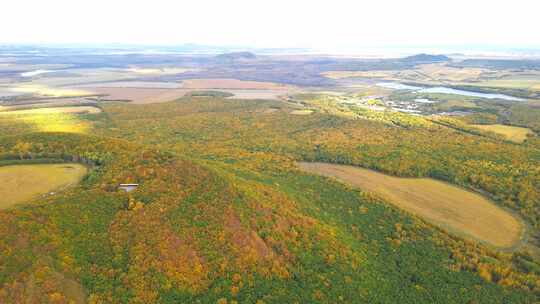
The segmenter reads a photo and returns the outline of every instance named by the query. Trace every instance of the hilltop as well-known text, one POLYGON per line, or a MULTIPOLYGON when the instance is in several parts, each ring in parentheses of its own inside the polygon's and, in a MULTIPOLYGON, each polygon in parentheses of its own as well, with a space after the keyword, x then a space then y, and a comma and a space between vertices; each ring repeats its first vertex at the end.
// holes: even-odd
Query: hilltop
POLYGON ((421 53, 423 54, 419 54, 406 57, 400 60, 406 62, 423 63, 444 62, 452 60, 450 58, 444 55, 437 55, 427 54, 421 53))
POLYGON ((230 53, 227 53, 216 55, 215 58, 221 60, 247 60, 256 59, 257 57, 254 53, 248 52, 234 52, 230 53))

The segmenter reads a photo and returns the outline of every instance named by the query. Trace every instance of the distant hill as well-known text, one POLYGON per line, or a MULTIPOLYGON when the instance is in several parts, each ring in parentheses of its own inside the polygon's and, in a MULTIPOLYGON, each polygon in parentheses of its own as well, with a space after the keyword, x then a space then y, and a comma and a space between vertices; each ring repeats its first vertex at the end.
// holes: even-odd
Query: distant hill
POLYGON ((414 55, 406 57, 401 59, 401 61, 408 62, 416 63, 433 62, 441 62, 450 61, 450 58, 444 55, 421 54, 416 54, 418 55, 414 55))
POLYGON ((497 69, 531 69, 540 70, 540 60, 530 60, 508 59, 467 59, 455 64, 455 66, 460 67, 486 68, 497 69))
POLYGON ((214 58, 221 60, 239 60, 252 59, 256 59, 256 55, 250 52, 233 52, 229 53, 226 53, 218 55, 214 58))

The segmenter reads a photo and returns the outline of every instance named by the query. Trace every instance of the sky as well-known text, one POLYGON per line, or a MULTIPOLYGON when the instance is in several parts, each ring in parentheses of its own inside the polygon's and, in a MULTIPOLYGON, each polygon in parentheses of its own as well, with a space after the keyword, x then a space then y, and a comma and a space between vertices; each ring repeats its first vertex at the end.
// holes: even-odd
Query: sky
POLYGON ((536 0, 430 0, 396 0, 317 1, 287 0, 258 1, 230 0, 213 1, 205 0, 152 0, 148 1, 128 0, 1 0, 2 15, 0 19, 0 43, 50 43, 106 44, 111 43, 161 45, 176 45, 188 43, 211 45, 229 45, 259 47, 298 47, 328 50, 370 47, 409 46, 493 46, 540 49, 540 1, 536 0))

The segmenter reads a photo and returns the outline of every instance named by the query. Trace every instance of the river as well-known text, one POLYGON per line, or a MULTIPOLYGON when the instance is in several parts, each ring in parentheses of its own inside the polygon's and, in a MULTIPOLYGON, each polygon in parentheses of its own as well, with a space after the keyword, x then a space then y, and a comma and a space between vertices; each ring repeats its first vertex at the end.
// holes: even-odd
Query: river
POLYGON ((512 101, 523 101, 523 99, 503 94, 497 94, 476 92, 465 90, 455 89, 441 86, 437 87, 425 87, 406 85, 401 83, 391 82, 381 82, 376 84, 378 86, 392 89, 397 90, 408 90, 413 91, 419 93, 428 93, 451 94, 491 99, 500 99, 512 101))

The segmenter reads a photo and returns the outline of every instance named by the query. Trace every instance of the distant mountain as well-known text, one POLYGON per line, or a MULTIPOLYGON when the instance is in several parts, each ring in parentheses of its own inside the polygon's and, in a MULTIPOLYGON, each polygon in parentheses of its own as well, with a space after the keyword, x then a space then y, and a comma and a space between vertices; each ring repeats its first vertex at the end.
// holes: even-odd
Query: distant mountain
POLYGON ((402 58, 401 61, 415 63, 440 62, 450 61, 450 58, 444 55, 439 55, 425 54, 421 53, 423 54, 419 54, 402 58))
POLYGON ((226 53, 218 55, 214 58, 221 60, 237 60, 256 59, 256 55, 250 52, 232 52, 230 53, 226 53))

